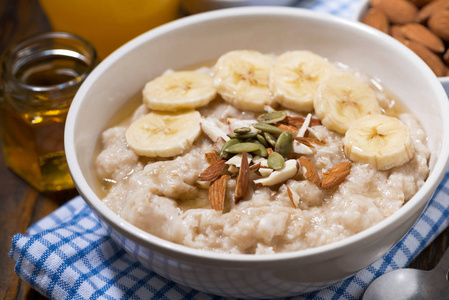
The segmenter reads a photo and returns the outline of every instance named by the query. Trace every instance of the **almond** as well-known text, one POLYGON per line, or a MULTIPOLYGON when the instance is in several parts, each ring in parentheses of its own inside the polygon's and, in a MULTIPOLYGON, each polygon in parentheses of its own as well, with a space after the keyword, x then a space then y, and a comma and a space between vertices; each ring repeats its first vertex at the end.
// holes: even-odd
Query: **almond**
POLYGON ((449 0, 437 0, 429 3, 420 9, 417 15, 415 20, 420 23, 424 22, 435 12, 443 10, 449 9, 449 0))
POLYGON ((304 176, 308 181, 313 183, 319 187, 320 187, 320 180, 318 172, 312 162, 308 159, 304 157, 299 158, 299 163, 304 176))
POLYGON ((211 181, 216 179, 224 170, 227 166, 226 164, 226 160, 222 159, 220 159, 211 163, 209 167, 200 174, 199 177, 200 180, 211 181))
POLYGON ((209 189, 209 191, 208 196, 211 208, 217 211, 221 211, 223 210, 226 191, 227 182, 231 176, 227 175, 221 175, 217 180, 213 181, 209 189))
POLYGON ((411 4, 412 3, 419 8, 420 8, 429 3, 433 1, 434 0, 410 0, 411 4))
POLYGON ((381 11, 375 8, 370 8, 363 17, 362 22, 363 23, 379 30, 383 32, 388 34, 389 32, 390 24, 389 26, 389 21, 386 15, 381 11))
POLYGON ((338 187, 346 178, 350 173, 351 168, 351 164, 348 162, 343 162, 333 167, 330 171, 322 173, 321 187, 324 189, 328 190, 332 190, 338 187))
POLYGON ((301 143, 310 148, 314 148, 314 147, 310 141, 311 139, 312 138, 298 137, 293 138, 300 143, 301 143))
MULTIPOLYGON (((298 128, 302 127, 303 124, 305 120, 305 118, 298 116, 293 117, 291 116, 287 116, 286 120, 285 118, 287 124, 298 128)), ((322 125, 320 120, 316 118, 311 118, 311 119, 309 126, 311 126, 309 127, 322 125)))
POLYGON ((425 47, 418 43, 413 41, 408 41, 404 44, 418 55, 432 70, 436 75, 436 76, 440 77, 445 76, 445 75, 447 71, 446 67, 440 58, 434 53, 425 47))
POLYGON ((242 152, 242 158, 241 165, 238 176, 236 182, 236 186, 235 190, 234 199, 235 204, 236 204, 242 200, 243 200, 244 196, 246 195, 249 184, 249 168, 248 164, 247 153, 246 152, 242 152))
POLYGON ((297 208, 299 204, 300 197, 299 196, 296 192, 292 191, 289 186, 286 186, 287 188, 288 195, 292 204, 294 208, 297 208))
POLYGON ((277 126, 279 127, 277 128, 279 128, 285 131, 288 131, 293 133, 297 133, 299 131, 298 128, 295 127, 290 125, 281 124, 277 126))
POLYGON ((449 67, 449 49, 444 53, 443 58, 443 59, 447 66, 448 65, 449 67))
POLYGON ((402 30, 402 26, 400 25, 394 25, 392 26, 391 27, 391 36, 397 40, 403 43, 407 40, 402 30))
POLYGON ((443 42, 440 38, 427 28, 425 26, 415 23, 410 23, 402 26, 402 32, 406 38, 417 42, 437 53, 441 53, 445 51, 445 47, 443 42))
POLYGON ((418 10, 416 6, 410 2, 406 0, 371 0, 371 6, 382 11, 392 23, 399 24, 404 24, 412 22, 416 17, 418 10))
POLYGON ((258 162, 258 163, 251 165, 249 168, 250 171, 255 171, 259 170, 259 169, 261 166, 261 162, 258 162))
POLYGON ((217 153, 215 152, 209 152, 205 153, 205 156, 208 163, 210 164, 220 159, 217 153))
POLYGON ((430 17, 428 21, 428 26, 433 32, 444 40, 449 42, 449 9, 447 10, 442 10, 434 12, 430 17))

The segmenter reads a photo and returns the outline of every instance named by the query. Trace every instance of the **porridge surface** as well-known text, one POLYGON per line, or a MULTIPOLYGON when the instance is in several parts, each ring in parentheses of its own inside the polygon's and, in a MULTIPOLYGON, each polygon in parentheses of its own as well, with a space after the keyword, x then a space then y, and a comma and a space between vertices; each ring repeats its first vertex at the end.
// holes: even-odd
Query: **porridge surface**
MULTIPOLYGON (((106 130, 102 136, 102 149, 95 162, 98 177, 106 181, 104 203, 118 215, 141 229, 164 239, 193 248, 229 253, 258 254, 285 252, 320 246, 344 239, 370 227, 391 215, 413 196, 424 183, 429 171, 428 164, 430 152, 426 144, 426 136, 415 117, 406 111, 397 116, 409 130, 414 149, 414 155, 407 163, 387 170, 378 170, 369 164, 349 161, 344 151, 344 135, 320 125, 312 127, 324 143, 314 146, 311 153, 302 155, 311 161, 320 175, 342 162, 351 162, 351 172, 336 189, 324 190, 305 178, 300 167, 295 176, 281 183, 270 186, 261 186, 250 184, 244 198, 236 204, 233 200, 237 176, 230 176, 227 185, 223 211, 211 210, 207 186, 197 178, 209 165, 205 153, 216 151, 216 145, 203 131, 188 151, 174 157, 164 158, 139 156, 127 144, 126 133, 130 123, 153 111, 147 106, 142 104, 130 119, 106 130), (288 189, 300 197, 295 208, 290 198, 288 189)), ((207 105, 196 109, 204 117, 219 120, 226 129, 228 119, 255 120, 261 113, 241 110, 218 97, 207 105)), ((288 108, 281 108, 291 115, 307 115, 288 108)), ((257 172, 250 172, 250 181, 261 177, 257 172)), ((379 102, 386 101, 382 95, 377 95, 379 102)))

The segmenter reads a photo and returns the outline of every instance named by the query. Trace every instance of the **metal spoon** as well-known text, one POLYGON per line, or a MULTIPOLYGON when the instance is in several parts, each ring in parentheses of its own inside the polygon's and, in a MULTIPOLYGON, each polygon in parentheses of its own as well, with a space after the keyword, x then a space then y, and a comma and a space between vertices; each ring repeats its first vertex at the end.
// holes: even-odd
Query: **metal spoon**
POLYGON ((423 271, 409 268, 395 270, 385 274, 376 279, 372 282, 364 293, 363 300, 371 300, 392 299, 397 300, 430 299, 434 300, 443 299, 449 299, 449 281, 448 277, 449 265, 449 250, 447 250, 435 268, 430 271, 423 271))

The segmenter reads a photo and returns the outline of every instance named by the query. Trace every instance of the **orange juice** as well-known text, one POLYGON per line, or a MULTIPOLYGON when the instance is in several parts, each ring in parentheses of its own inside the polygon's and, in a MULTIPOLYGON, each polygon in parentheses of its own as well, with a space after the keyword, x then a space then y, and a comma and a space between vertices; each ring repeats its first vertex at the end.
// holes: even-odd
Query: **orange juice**
POLYGON ((179 0, 70 0, 40 0, 41 6, 49 19, 54 31, 63 31, 73 33, 78 35, 92 43, 96 49, 100 58, 104 58, 113 51, 126 42, 140 34, 157 26, 175 19, 178 15, 179 0))

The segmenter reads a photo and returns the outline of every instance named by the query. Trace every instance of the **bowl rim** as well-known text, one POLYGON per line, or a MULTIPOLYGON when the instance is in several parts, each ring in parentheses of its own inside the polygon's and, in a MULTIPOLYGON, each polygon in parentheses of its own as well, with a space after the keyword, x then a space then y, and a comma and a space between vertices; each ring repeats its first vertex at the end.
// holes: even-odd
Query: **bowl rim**
MULTIPOLYGON (((366 25, 323 13, 300 8, 284 7, 239 7, 206 12, 182 18, 161 26, 142 34, 128 42, 115 51, 100 63, 87 78, 78 91, 73 101, 67 117, 65 132, 65 146, 67 159, 70 171, 78 190, 85 201, 96 214, 101 216, 104 222, 137 244, 144 245, 151 250, 167 255, 199 260, 230 262, 278 262, 295 258, 307 258, 329 252, 335 253, 343 253, 348 246, 359 244, 370 236, 380 236, 385 228, 402 223, 402 219, 412 217, 420 208, 419 202, 423 202, 427 194, 433 194, 440 182, 449 159, 449 118, 443 119, 445 130, 440 152, 433 169, 423 186, 399 211, 367 229, 344 239, 330 244, 291 252, 257 255, 220 253, 192 248, 174 243, 155 236, 138 228, 117 215, 105 205, 90 187, 83 175, 78 161, 75 149, 75 126, 78 113, 83 99, 90 87, 100 75, 130 50, 156 37, 185 26, 211 21, 218 19, 251 16, 290 16, 314 20, 318 20, 335 25, 350 27, 382 40, 391 47, 399 49, 409 56, 414 54, 405 46, 388 36, 366 25), (394 43, 387 39, 392 39, 394 43)), ((445 91, 437 79, 431 84, 439 91, 438 103, 441 110, 449 115, 449 105, 445 91)), ((416 56, 415 60, 418 68, 426 75, 436 78, 427 66, 416 56)))

